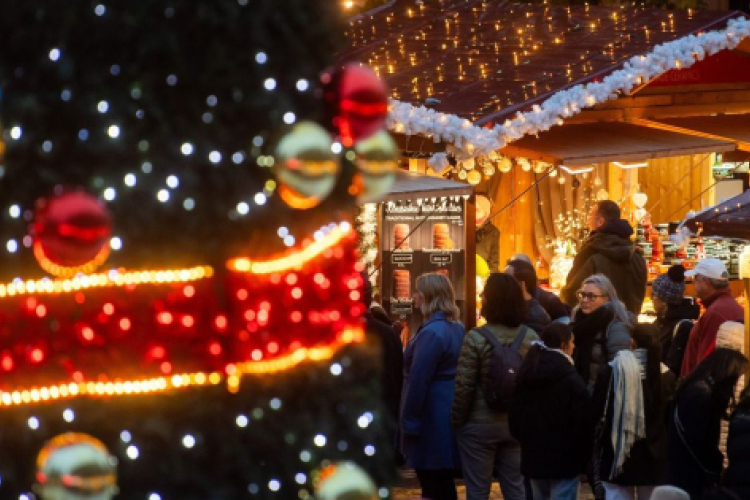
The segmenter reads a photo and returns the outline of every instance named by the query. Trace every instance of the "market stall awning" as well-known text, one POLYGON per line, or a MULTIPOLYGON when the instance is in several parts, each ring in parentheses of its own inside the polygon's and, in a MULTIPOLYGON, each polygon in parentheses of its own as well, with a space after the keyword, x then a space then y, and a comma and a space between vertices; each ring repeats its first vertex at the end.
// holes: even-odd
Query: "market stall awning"
POLYGON ((707 236, 718 236, 726 238, 733 238, 750 240, 750 189, 741 194, 703 211, 684 221, 681 225, 688 227, 692 232, 707 236))
POLYGON ((603 162, 635 162, 662 157, 668 157, 713 152, 726 152, 735 150, 737 146, 734 142, 703 137, 621 122, 602 122, 596 123, 569 125, 562 127, 555 127, 536 136, 526 136, 501 149, 501 153, 558 164, 573 165, 584 165, 603 162))
MULTIPOLYGON (((648 122, 649 126, 691 135, 725 141, 731 141, 737 143, 737 149, 743 151, 750 151, 750 116, 742 114, 727 114, 723 115, 689 117, 683 118, 661 119, 657 121, 648 122)), ((643 119, 642 124, 648 124, 643 119)))
POLYGON ((473 0, 424 1, 396 0, 351 19, 347 31, 348 47, 338 55, 339 62, 354 60, 371 65, 386 82, 393 98, 417 105, 427 103, 437 111, 456 115, 478 124, 499 123, 564 89, 602 78, 620 68, 634 56, 646 54, 657 46, 689 35, 725 27, 728 20, 742 14, 735 12, 680 9, 666 10, 630 5, 607 6, 597 5, 561 5, 473 0))
POLYGON ((414 193, 427 194, 431 197, 471 195, 473 192, 473 188, 470 184, 445 179, 437 177, 423 175, 399 170, 394 184, 390 191, 383 199, 385 201, 392 201, 410 198, 414 193))

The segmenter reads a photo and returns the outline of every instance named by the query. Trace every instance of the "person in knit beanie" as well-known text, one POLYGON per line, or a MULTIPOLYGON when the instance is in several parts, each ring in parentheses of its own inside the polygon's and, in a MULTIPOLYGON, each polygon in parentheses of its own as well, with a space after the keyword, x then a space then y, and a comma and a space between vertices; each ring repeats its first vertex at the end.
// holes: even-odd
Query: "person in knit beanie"
POLYGON ((675 375, 679 376, 685 350, 694 321, 699 317, 700 307, 690 298, 685 298, 685 270, 682 265, 677 264, 670 267, 667 273, 659 275, 652 283, 652 300, 657 317, 656 323, 659 328, 662 357, 662 361, 675 375))

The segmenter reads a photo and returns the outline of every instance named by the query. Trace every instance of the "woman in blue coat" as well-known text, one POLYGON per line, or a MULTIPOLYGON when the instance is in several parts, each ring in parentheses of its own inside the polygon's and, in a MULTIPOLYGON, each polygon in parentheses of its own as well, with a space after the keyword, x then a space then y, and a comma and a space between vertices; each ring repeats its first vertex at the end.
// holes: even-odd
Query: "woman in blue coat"
POLYGON ((456 305, 453 288, 445 276, 437 273, 428 273, 417 278, 414 296, 414 306, 422 311, 425 321, 409 342, 404 353, 404 385, 401 416, 402 448, 407 458, 407 464, 414 468, 421 485, 423 497, 435 500, 455 500, 457 495, 452 472, 459 467, 458 454, 455 436, 450 421, 450 413, 453 402, 456 372, 464 331, 463 325, 458 321, 459 311, 456 305))

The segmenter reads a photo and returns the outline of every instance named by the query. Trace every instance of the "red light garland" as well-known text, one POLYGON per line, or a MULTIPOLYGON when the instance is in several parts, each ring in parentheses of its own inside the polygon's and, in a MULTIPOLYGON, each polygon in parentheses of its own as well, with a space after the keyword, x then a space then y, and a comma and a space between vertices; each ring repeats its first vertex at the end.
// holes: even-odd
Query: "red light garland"
POLYGON ((356 263, 355 235, 346 222, 329 231, 326 236, 276 260, 261 262, 238 258, 228 264, 229 271, 217 276, 207 267, 167 271, 113 272, 61 280, 16 281, 0 285, 0 335, 4 335, 6 348, 0 355, 0 366, 4 373, 0 386, 0 405, 17 405, 78 396, 108 396, 160 391, 226 381, 230 390, 238 389, 241 375, 286 370, 306 360, 327 360, 343 345, 364 340, 360 316, 364 309, 356 288, 362 283, 356 263), (215 291, 225 288, 224 300, 215 291))

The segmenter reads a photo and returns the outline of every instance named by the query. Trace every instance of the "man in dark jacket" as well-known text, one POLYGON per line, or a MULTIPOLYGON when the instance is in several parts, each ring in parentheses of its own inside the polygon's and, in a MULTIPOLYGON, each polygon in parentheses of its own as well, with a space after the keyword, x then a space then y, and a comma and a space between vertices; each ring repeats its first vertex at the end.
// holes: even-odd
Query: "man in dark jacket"
POLYGON ((483 258, 486 262, 491 272, 497 272, 499 269, 499 248, 500 230, 490 221, 491 204, 488 198, 484 196, 477 196, 476 201, 476 221, 475 248, 476 254, 483 258))
POLYGON ((588 220, 589 234, 574 259, 573 265, 568 275, 566 284, 561 291, 562 300, 572 306, 577 304, 576 293, 585 279, 594 274, 601 273, 608 277, 617 292, 619 299, 623 302, 627 309, 635 314, 639 313, 645 296, 647 281, 647 268, 644 258, 636 249, 630 238, 634 231, 627 221, 621 218, 621 213, 617 204, 609 199, 595 203, 588 220))
MULTIPOLYGON (((541 305, 553 321, 559 321, 564 323, 569 321, 571 313, 571 308, 562 302, 557 295, 544 289, 537 285, 534 291, 530 292, 532 297, 541 305)), ((520 252, 511 257, 510 261, 519 260, 526 262, 533 266, 534 264, 529 256, 520 252)))
MULTIPOLYGON (((376 339, 382 350, 382 360, 381 375, 383 398, 392 417, 394 422, 398 422, 399 410, 403 381, 403 351, 399 337, 390 325, 379 320, 368 310, 363 315, 366 325, 366 335, 376 339)), ((361 297, 362 302, 369 306, 372 302, 372 288, 367 275, 363 271, 362 275, 364 282, 361 297)))
POLYGON ((521 286, 528 309, 525 324, 537 332, 541 332, 551 321, 550 317, 544 309, 529 292, 537 289, 537 278, 535 270, 532 265, 522 260, 511 260, 505 270, 505 273, 511 275, 518 281, 521 286))

